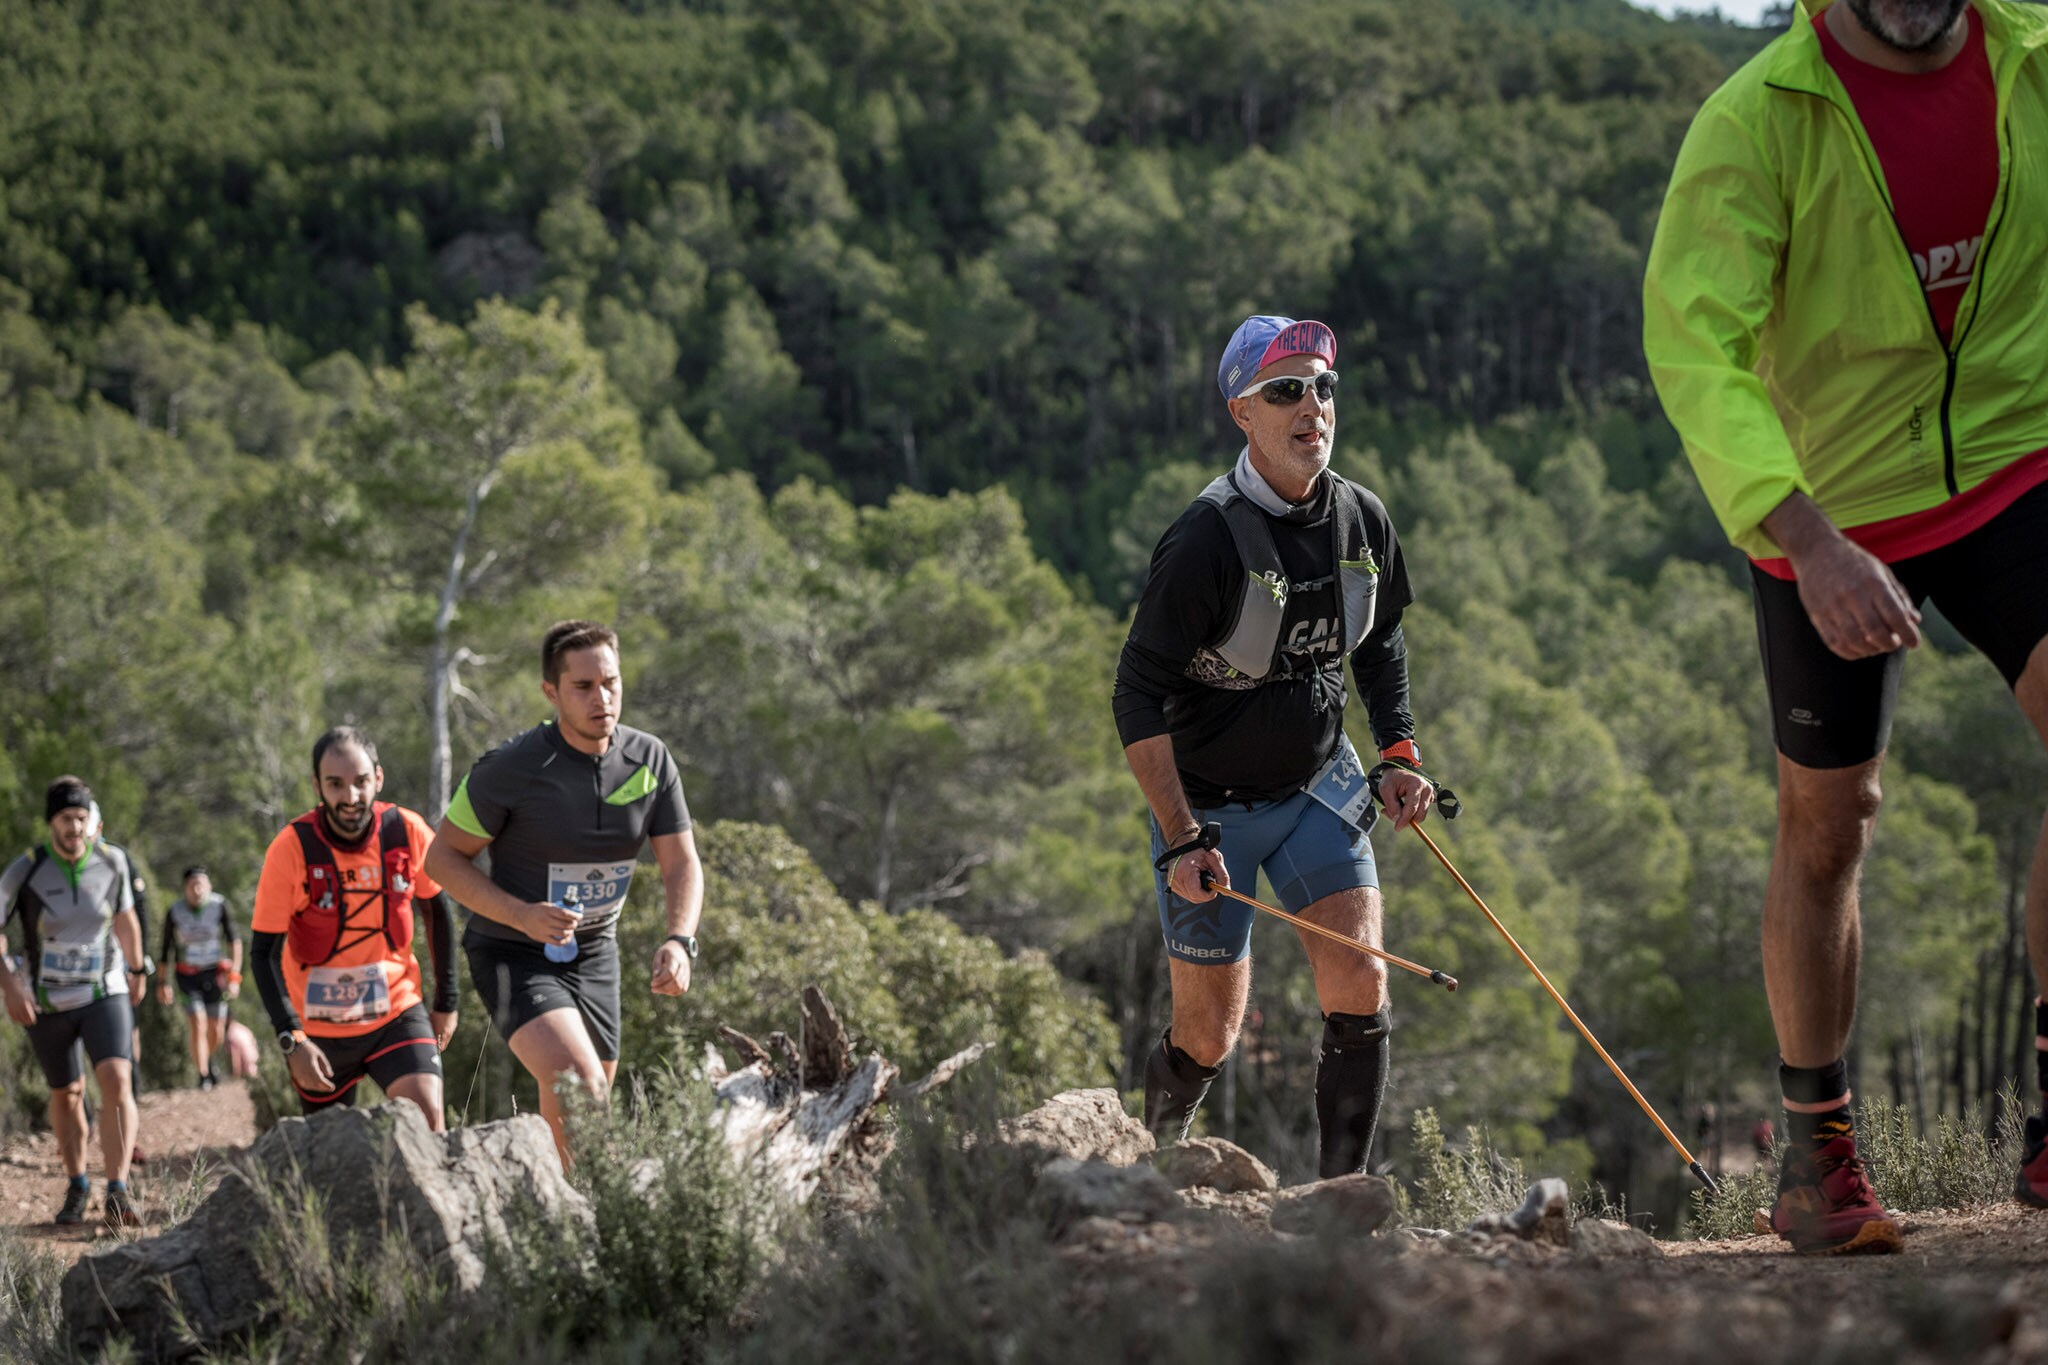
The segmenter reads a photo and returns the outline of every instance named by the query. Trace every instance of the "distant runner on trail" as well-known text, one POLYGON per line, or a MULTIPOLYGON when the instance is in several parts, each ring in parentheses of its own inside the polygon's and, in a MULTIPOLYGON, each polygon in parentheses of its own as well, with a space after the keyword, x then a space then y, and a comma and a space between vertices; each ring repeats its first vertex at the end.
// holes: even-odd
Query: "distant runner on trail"
POLYGON ((306 1114, 354 1105, 357 1086, 368 1076, 391 1098, 415 1103, 435 1132, 444 1130, 441 1053, 459 1024, 453 906, 424 868, 432 832, 420 814, 377 799, 385 780, 372 739, 354 726, 339 726, 320 736, 311 752, 319 804, 280 830, 265 854, 252 917, 252 974, 306 1114), (432 1001, 425 999, 414 939, 423 931, 434 962, 432 1001))
MULTIPOLYGON (((1146 1123, 1167 1139, 1183 1138, 1204 1095, 1237 1041, 1250 987, 1251 908, 1202 888, 1201 873, 1249 893, 1262 866, 1287 910, 1376 947, 1380 943, 1381 901, 1368 831, 1374 819, 1366 767, 1343 732, 1344 660, 1350 657, 1381 759, 1370 772, 1398 828, 1423 820, 1436 794, 1418 764, 1401 615, 1412 599, 1404 555, 1384 506, 1374 494, 1328 470, 1335 428, 1335 336, 1324 323, 1254 315, 1232 334, 1218 370, 1219 389, 1247 442, 1233 469, 1213 482, 1160 539, 1117 671, 1113 708, 1128 759, 1152 813, 1152 853, 1172 991, 1172 1023, 1146 1065, 1146 1123), (1163 859, 1213 820, 1223 827, 1221 847, 1163 859)), ((1352 1173, 1366 1167, 1384 1090, 1389 1028, 1385 966, 1361 953, 1303 934, 1325 1020, 1316 1086, 1322 1176, 1352 1173)))
POLYGON ((183 895, 166 908, 159 965, 168 974, 158 987, 161 1004, 173 1004, 173 986, 184 998, 189 1045, 202 1090, 211 1090, 217 1082, 213 1061, 225 1043, 229 1003, 239 996, 244 946, 225 898, 213 892, 207 868, 193 864, 182 873, 183 895))
POLYGON ((650 846, 660 869, 668 932, 651 960, 651 990, 678 997, 690 984, 703 891, 702 874, 679 770, 661 739, 619 723, 623 694, 617 637, 608 627, 584 620, 551 626, 541 645, 542 690, 556 717, 507 741, 477 761, 454 795, 428 859, 428 869, 472 913, 463 940, 476 989, 495 1025, 540 1087, 541 1105, 565 1165, 570 1161, 558 1084, 573 1082, 602 1103, 616 1071, 621 1033, 621 971, 616 933, 641 850, 650 846), (488 874, 473 861, 489 848, 488 874))
MULTIPOLYGON (((1790 27, 1703 105, 1679 154, 1650 256, 1645 287, 1645 348, 1660 396, 1726 534, 1748 556, 1779 765, 1779 832, 1765 898, 1763 956, 1789 1130, 1772 1226, 1800 1252, 1895 1251, 1903 1240, 1857 1160, 1844 1058, 1854 1013, 1860 942, 1857 884, 1880 804, 1879 776, 1905 651, 1920 642, 1918 605, 1929 599, 2002 673, 2037 732, 2048 733, 2048 376, 2048 11, 2006 0, 1801 0, 1790 27)), ((2043 832, 2028 893, 2029 950, 2037 980, 2048 980, 2048 832, 2043 832)), ((2048 1207, 2048 1123, 2031 1118, 2017 1195, 2048 1207)), ((2048 1009, 2036 1002, 2042 1048, 2048 1048, 2048 1009)), ((2048 1104, 2048 1051, 2040 1052, 2041 1084, 2048 1104)))
POLYGON ((9 1016, 26 1027, 49 1089, 49 1119, 69 1185, 56 1222, 75 1225, 85 1218, 90 1189, 84 1166, 87 1129, 83 1075, 77 1058, 80 1042, 97 1076, 104 1107, 99 1128, 107 1185, 101 1211, 109 1225, 138 1225, 142 1220, 126 1185, 139 1121, 131 1087, 134 1006, 143 999, 147 977, 140 925, 134 907, 134 873, 126 852, 89 834, 93 796, 83 782, 68 774, 53 781, 45 791, 49 839, 0 871, 0 930, 20 925, 23 973, 0 966, 0 983, 9 1016))

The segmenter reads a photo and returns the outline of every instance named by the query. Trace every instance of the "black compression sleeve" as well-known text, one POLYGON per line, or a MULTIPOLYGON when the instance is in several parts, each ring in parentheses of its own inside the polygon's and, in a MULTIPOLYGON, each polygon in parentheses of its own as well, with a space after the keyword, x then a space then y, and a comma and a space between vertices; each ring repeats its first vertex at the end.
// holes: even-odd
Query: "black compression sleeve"
POLYGON ((160 967, 170 967, 178 961, 171 914, 168 909, 164 921, 158 960, 160 967))
POLYGON ((459 1003, 459 993, 454 938, 455 915, 451 898, 444 892, 425 902, 427 936, 433 964, 434 986, 430 1010, 437 1013, 448 1013, 456 1010, 459 1003))
POLYGON ((224 944, 232 945, 237 941, 238 933, 235 923, 235 918, 230 903, 224 899, 221 903, 222 934, 224 944))
POLYGON ((1410 703, 1410 683, 1405 640, 1400 627, 1400 613, 1395 613, 1390 620, 1380 623, 1352 655, 1352 664, 1378 751, 1415 736, 1415 726, 1410 703))
POLYGON ((251 968, 260 997, 274 1029, 280 1034, 301 1028, 301 1022, 291 1006, 282 968, 282 958, 285 942, 284 934, 256 932, 252 935, 253 949, 251 968))

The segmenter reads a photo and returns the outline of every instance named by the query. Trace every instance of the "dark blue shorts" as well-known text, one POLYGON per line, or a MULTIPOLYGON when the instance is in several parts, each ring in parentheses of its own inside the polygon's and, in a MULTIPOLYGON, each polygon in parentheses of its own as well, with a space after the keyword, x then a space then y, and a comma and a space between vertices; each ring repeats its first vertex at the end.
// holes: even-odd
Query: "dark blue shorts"
MULTIPOLYGON (((1193 811, 1195 820, 1222 824, 1220 849, 1235 890, 1254 895, 1258 872, 1262 867, 1283 908, 1297 914, 1324 897, 1355 888, 1379 886, 1370 837, 1348 825, 1304 792, 1276 801, 1193 811)), ((1163 933, 1169 957, 1207 965, 1232 964, 1248 956, 1252 922, 1257 912, 1243 903, 1224 896, 1193 904, 1168 891, 1164 872, 1154 874, 1163 933)), ((1154 861, 1166 848, 1156 820, 1151 825, 1151 848, 1154 861)))

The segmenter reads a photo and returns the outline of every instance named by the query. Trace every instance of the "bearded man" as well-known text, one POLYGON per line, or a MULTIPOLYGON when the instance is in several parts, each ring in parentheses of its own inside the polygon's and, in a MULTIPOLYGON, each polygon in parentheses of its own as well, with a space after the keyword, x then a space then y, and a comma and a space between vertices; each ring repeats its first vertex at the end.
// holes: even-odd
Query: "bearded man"
MULTIPOLYGON (((2026 716, 2048 742, 2048 234, 2048 11, 2000 0, 1802 0, 1790 28, 1705 102, 1680 152, 1649 261, 1645 292, 1645 349, 1660 396, 1726 534, 1748 556, 1778 760, 1779 828, 1764 905, 1763 958, 1789 1132, 1771 1224, 1799 1252, 1897 1251, 1902 1231, 1874 1195, 1856 1152, 1846 1063, 1861 942, 1857 884, 1880 804, 1879 777, 1905 651, 1919 643, 1920 604, 1928 600, 2000 670, 2026 716)), ((2044 826, 2028 888, 2028 945, 2037 980, 2048 980, 2048 834, 2044 826)), ((2048 1120, 2030 1118, 2016 1197, 2048 1208, 2048 1120)), ((2036 1000, 2039 1078, 2048 1114, 2048 1011, 2036 1000)))

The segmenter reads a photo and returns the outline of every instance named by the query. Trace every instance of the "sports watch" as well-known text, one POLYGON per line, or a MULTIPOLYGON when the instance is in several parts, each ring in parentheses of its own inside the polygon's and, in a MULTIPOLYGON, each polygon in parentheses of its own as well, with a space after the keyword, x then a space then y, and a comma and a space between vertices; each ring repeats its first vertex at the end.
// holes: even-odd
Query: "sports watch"
POLYGON ((277 1041, 280 1052, 285 1056, 289 1056, 297 1050, 303 1040, 303 1034, 293 1029, 277 1034, 277 1041))
POLYGON ((699 955, 699 941, 694 935, 680 934, 672 934, 664 941, 677 943, 681 945, 689 958, 695 960, 699 955))

